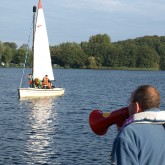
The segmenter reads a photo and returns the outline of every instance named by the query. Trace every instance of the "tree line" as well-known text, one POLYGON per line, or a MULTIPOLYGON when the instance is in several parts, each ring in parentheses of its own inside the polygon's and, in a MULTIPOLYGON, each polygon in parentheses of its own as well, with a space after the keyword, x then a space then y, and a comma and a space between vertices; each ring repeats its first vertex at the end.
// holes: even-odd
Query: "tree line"
MULTIPOLYGON (((165 36, 150 36, 138 37, 138 38, 115 42, 111 42, 111 38, 106 34, 98 34, 93 36, 89 37, 89 40, 81 43, 71 42, 64 43, 50 47, 51 56, 52 60, 52 64, 55 64, 61 67, 68 68, 113 68, 111 69, 120 68, 152 68, 156 69, 165 70, 165 36)), ((18 48, 16 43, 12 42, 3 42, 5 43, 0 42, 0 62, 6 66, 12 66, 10 65, 18 66, 23 65, 27 49, 27 45, 23 44, 22 46, 18 48)), ((31 67, 32 57, 32 52, 30 48, 28 51, 27 66, 31 67)))

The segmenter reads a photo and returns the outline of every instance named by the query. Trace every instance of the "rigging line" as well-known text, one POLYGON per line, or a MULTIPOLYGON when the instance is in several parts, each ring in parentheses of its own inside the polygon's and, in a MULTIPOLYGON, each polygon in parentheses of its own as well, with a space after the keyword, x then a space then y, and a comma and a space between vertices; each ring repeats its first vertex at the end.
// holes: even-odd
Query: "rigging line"
POLYGON ((31 39, 31 35, 33 27, 33 20, 30 28, 30 31, 27 44, 26 46, 26 50, 24 62, 23 70, 20 83, 20 89, 22 85, 22 84, 25 71, 27 58, 28 57, 29 49, 29 44, 31 39))

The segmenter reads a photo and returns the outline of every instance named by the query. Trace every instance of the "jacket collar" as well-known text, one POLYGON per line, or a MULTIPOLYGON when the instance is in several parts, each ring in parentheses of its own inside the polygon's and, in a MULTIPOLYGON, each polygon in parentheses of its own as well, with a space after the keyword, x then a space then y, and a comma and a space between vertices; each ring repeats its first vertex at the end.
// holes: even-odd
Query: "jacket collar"
POLYGON ((159 124, 164 124, 165 122, 165 111, 161 111, 161 110, 157 108, 153 108, 148 110, 147 110, 143 112, 138 113, 133 115, 125 121, 124 126, 125 126, 132 123, 144 123, 142 124, 146 123, 159 124))

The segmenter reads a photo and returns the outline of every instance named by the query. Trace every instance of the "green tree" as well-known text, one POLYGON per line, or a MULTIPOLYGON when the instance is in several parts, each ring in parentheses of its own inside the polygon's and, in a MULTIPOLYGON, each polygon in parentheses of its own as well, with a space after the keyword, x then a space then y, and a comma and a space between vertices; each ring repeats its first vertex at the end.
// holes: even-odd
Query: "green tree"
POLYGON ((102 34, 97 34, 99 35, 91 36, 89 39, 88 48, 87 46, 85 47, 87 51, 86 51, 88 56, 92 56, 95 57, 96 62, 98 67, 100 67, 106 63, 103 62, 107 59, 104 58, 106 58, 108 53, 111 46, 111 41, 110 37, 106 34, 100 35, 102 34))
POLYGON ((103 44, 110 44, 111 42, 111 41, 110 37, 106 34, 96 34, 98 35, 91 36, 89 39, 89 43, 94 43, 101 44, 105 43, 103 44))
POLYGON ((160 58, 160 64, 159 62, 160 68, 161 70, 165 70, 165 40, 164 38, 163 42, 159 47, 158 51, 160 58))
POLYGON ((87 68, 92 69, 97 68, 97 62, 95 58, 96 57, 90 56, 87 58, 87 68))
POLYGON ((4 45, 4 47, 9 47, 10 48, 12 53, 12 57, 11 62, 14 63, 13 58, 16 54, 17 52, 17 44, 13 42, 6 42, 2 45, 4 45))
POLYGON ((122 60, 120 59, 122 59, 120 55, 120 52, 117 46, 111 46, 111 47, 107 53, 105 58, 104 59, 104 66, 111 67, 120 67, 121 65, 122 60))
POLYGON ((24 63, 25 59, 26 51, 26 45, 22 45, 17 51, 14 57, 13 58, 13 62, 16 64, 24 63))
POLYGON ((79 44, 72 42, 74 43, 68 43, 70 42, 62 44, 59 47, 51 48, 51 52, 53 60, 54 62, 55 60, 57 65, 58 63, 60 66, 67 67, 76 68, 80 68, 84 66, 86 61, 86 56, 82 49, 81 50, 81 46, 79 44))
POLYGON ((3 44, 0 40, 0 61, 1 63, 1 59, 3 54, 3 44))
POLYGON ((17 44, 13 42, 4 42, 4 46, 10 47, 11 49, 16 50, 17 48, 17 44))
POLYGON ((127 42, 125 43, 120 47, 122 47, 122 51, 121 54, 123 58, 122 61, 122 66, 134 68, 132 67, 136 67, 137 53, 137 47, 134 43, 130 42, 127 42))
POLYGON ((165 70, 165 55, 163 56, 161 56, 160 59, 160 68, 161 70, 165 70))
POLYGON ((6 46, 4 49, 4 52, 1 59, 3 63, 4 62, 7 66, 8 65, 11 63, 12 59, 12 49, 10 47, 6 46))
POLYGON ((156 52, 156 51, 151 50, 149 47, 145 46, 140 46, 138 49, 138 55, 137 60, 136 67, 141 68, 153 68, 157 67, 158 69, 160 58, 156 52))

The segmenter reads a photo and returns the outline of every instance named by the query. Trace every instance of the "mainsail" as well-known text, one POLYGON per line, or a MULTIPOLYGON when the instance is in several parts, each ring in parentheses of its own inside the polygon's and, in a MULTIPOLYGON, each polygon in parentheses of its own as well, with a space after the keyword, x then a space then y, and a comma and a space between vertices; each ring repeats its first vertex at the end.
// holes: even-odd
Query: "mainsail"
POLYGON ((33 63, 33 76, 34 78, 38 78, 42 80, 45 75, 49 75, 48 76, 50 80, 54 80, 54 78, 51 61, 50 51, 49 47, 49 43, 48 39, 46 26, 45 21, 44 14, 42 6, 42 4, 41 0, 39 0, 38 6, 38 10, 36 22, 35 32, 34 39, 34 43, 33 48, 34 46, 33 63))

